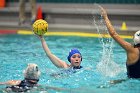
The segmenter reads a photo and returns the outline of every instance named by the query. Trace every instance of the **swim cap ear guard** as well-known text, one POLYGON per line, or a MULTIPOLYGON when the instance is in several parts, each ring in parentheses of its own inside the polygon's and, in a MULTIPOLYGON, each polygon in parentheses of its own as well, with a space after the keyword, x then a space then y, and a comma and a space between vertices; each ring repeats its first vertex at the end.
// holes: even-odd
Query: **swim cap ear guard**
POLYGON ((139 47, 140 47, 140 30, 138 31, 134 34, 133 42, 134 40, 134 48, 139 47))
POLYGON ((82 60, 82 56, 78 49, 74 48, 75 49, 71 49, 69 52, 69 54, 67 58, 70 63, 71 61, 70 60, 71 56, 77 53, 81 55, 81 62, 82 60))

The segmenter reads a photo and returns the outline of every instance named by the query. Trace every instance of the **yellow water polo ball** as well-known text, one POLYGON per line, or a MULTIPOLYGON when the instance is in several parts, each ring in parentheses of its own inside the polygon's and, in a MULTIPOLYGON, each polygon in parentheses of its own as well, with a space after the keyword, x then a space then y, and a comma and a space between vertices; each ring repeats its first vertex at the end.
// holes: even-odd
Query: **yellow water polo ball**
POLYGON ((38 35, 44 35, 48 30, 48 24, 45 20, 41 19, 37 20, 33 23, 32 28, 33 28, 33 32, 38 35))

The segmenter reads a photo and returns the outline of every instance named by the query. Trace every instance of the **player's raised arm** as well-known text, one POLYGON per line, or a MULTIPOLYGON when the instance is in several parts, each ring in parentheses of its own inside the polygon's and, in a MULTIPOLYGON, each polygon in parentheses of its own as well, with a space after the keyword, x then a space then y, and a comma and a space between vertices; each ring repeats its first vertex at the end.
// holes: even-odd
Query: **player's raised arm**
POLYGON ((63 68, 67 68, 70 66, 68 64, 60 59, 51 52, 47 44, 47 43, 44 38, 43 35, 47 32, 48 28, 48 24, 45 20, 41 19, 40 19, 36 21, 35 21, 33 25, 33 31, 39 38, 41 42, 43 48, 46 54, 51 61, 56 67, 63 68))

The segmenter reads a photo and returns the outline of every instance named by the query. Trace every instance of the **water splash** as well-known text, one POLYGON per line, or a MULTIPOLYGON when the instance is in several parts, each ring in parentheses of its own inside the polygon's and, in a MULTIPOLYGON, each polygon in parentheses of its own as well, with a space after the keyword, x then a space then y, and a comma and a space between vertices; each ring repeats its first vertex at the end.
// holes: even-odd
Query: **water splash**
POLYGON ((99 35, 100 36, 99 41, 101 43, 103 51, 102 49, 102 56, 99 63, 97 65, 97 67, 96 65, 98 71, 105 76, 113 77, 117 75, 121 72, 121 69, 119 65, 113 61, 113 49, 112 51, 113 47, 114 43, 113 45, 113 40, 114 39, 105 37, 104 38, 105 34, 109 35, 107 28, 105 25, 105 23, 101 15, 96 15, 98 16, 93 16, 94 24, 99 35), (101 34, 102 33, 104 34, 101 34))

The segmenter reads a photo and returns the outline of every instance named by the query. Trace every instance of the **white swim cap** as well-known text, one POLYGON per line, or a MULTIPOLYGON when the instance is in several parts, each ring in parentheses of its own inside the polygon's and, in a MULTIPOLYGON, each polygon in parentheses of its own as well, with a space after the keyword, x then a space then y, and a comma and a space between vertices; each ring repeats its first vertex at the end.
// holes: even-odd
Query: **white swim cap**
POLYGON ((30 79, 39 79, 40 75, 40 71, 37 64, 31 63, 29 63, 27 67, 24 71, 24 77, 30 79))
POLYGON ((133 40, 134 42, 134 47, 140 47, 140 30, 138 31, 134 34, 134 36, 133 40))

